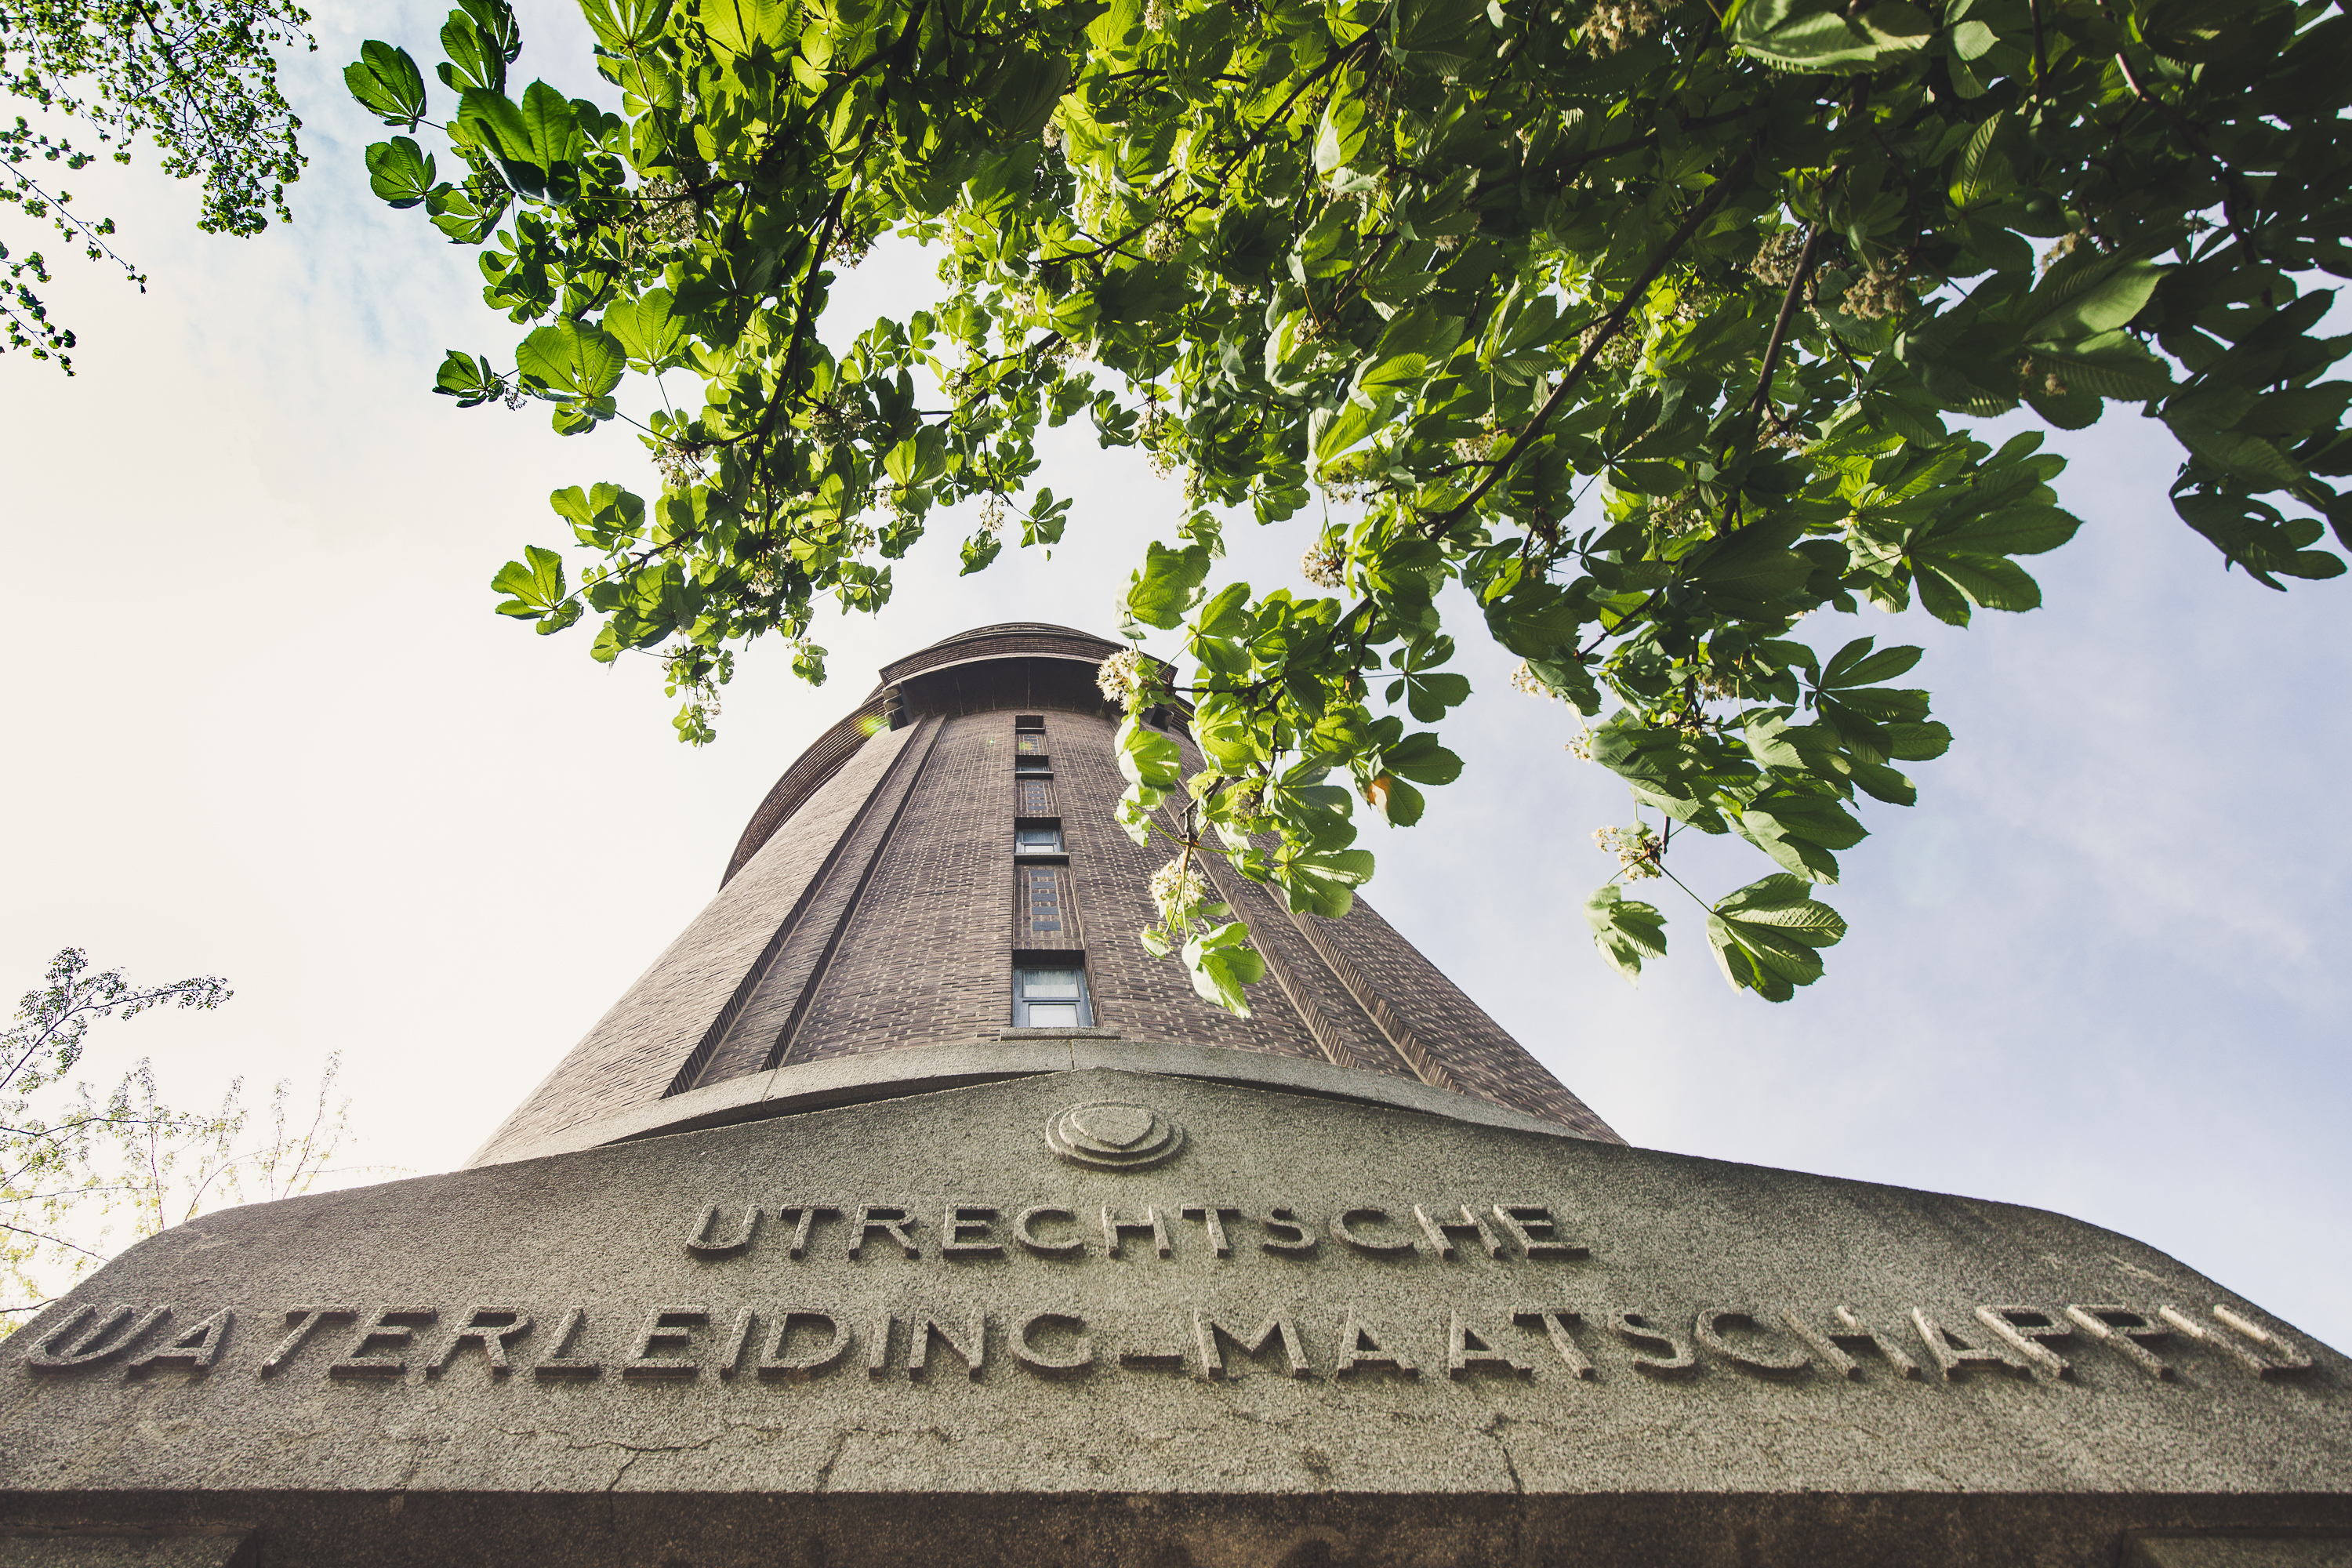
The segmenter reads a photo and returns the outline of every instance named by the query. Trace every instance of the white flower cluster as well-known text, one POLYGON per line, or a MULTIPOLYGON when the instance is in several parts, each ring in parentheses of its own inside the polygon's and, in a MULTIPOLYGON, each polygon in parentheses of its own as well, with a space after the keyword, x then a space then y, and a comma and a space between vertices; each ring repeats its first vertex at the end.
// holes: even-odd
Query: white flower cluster
POLYGON ((1525 695, 1539 698, 1553 698, 1556 694, 1538 678, 1527 661, 1522 661, 1511 674, 1510 682, 1514 689, 1525 695))
POLYGON ((1344 586, 1345 552, 1336 544, 1318 540, 1303 553, 1300 563, 1301 574, 1310 584, 1326 589, 1338 589, 1344 586))
POLYGON ((1881 320, 1902 313, 1913 304, 1906 264, 1899 262, 1892 268, 1874 261, 1864 274, 1847 288, 1842 299, 1842 309, 1849 315, 1864 320, 1881 320))
POLYGON ((1154 872, 1150 882, 1150 893, 1164 922, 1179 924, 1191 910, 1210 900, 1207 881, 1192 868, 1189 856, 1179 856, 1154 872))
POLYGON ((1137 707, 1152 674, 1143 654, 1139 650, 1127 649, 1109 656, 1098 667, 1097 685, 1107 700, 1129 710, 1137 707))
POLYGON ((1627 881, 1636 881, 1661 876, 1658 861, 1664 847, 1663 841, 1654 837, 1646 824, 1637 822, 1632 828, 1603 827, 1595 830, 1593 836, 1596 845, 1605 852, 1615 854, 1627 881))

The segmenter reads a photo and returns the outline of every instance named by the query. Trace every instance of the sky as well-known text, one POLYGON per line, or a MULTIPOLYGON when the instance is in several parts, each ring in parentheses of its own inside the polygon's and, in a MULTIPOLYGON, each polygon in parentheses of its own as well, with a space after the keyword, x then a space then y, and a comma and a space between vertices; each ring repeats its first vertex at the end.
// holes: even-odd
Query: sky
MULTIPOLYGON (((890 610, 820 627, 835 675, 823 689, 797 684, 776 647, 746 656, 710 748, 678 744, 653 660, 593 665, 585 627, 546 640, 492 613, 488 577, 526 543, 561 543, 549 490, 608 479, 650 487, 645 456, 625 433, 557 438, 541 411, 460 410, 427 391, 444 349, 508 354, 520 331, 480 305, 472 255, 368 195, 360 150, 383 133, 341 93, 339 71, 368 35, 430 48, 437 9, 318 5, 319 50, 287 73, 310 159, 291 225, 244 241, 196 234, 194 193, 142 164, 71 181, 153 280, 145 295, 69 258, 48 298, 83 338, 72 380, 18 354, 0 358, 11 612, 0 621, 0 715, 13 760, 0 773, 0 992, 22 991, 65 944, 146 980, 219 973, 238 993, 218 1014, 151 1015, 100 1035, 95 1069, 151 1053, 169 1091, 205 1102, 233 1078, 309 1086, 335 1052, 352 1109, 342 1182, 457 1166, 709 899, 741 826, 779 772, 868 689, 881 662, 970 626, 1024 618, 1104 630, 1142 544, 1179 515, 1174 488, 1066 429, 1041 479, 1076 501, 1066 546, 954 578, 961 520, 944 519, 899 567, 890 610)), ((2235 574, 2172 516, 2163 492, 2178 459, 2159 426, 2113 409, 2101 426, 2053 443, 2074 459, 2059 489, 2086 525, 2072 545, 2033 563, 2046 607, 1954 630, 1915 614, 1806 625, 1823 651, 1862 634, 1928 650, 1916 675, 1958 738, 1908 811, 1864 803, 1872 837, 1823 894, 1853 925, 1821 984, 1780 1007, 1729 991, 1708 959, 1695 907, 1661 894, 1675 952, 1632 989, 1593 953, 1579 905, 1612 868, 1591 833, 1632 819, 1623 789, 1564 752, 1577 716, 1508 689, 1511 657, 1466 637, 1458 662, 1479 693, 1443 731, 1468 766, 1414 830, 1367 829, 1381 868, 1369 896, 1391 921, 1636 1145, 2031 1205, 2075 1215, 2158 1246, 2313 1336, 2352 1348, 2352 1066, 2347 1066, 2352 849, 2337 802, 2352 763, 2341 704, 2352 669, 2342 584, 2274 594, 2235 574)), ((525 5, 520 72, 588 93, 584 30, 565 6, 525 5)), ((843 332, 933 286, 920 254, 882 248, 835 293, 843 332)), ((1238 532, 1226 571, 1264 589, 1297 580, 1300 523, 1238 532)), ((1677 869, 1717 895, 1769 868, 1741 846, 1678 839, 1677 869)))

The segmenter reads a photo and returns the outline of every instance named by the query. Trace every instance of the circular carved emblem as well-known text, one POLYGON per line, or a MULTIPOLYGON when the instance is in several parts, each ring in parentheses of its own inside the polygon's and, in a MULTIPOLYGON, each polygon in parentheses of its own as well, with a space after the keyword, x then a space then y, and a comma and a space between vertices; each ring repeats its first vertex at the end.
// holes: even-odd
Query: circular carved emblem
POLYGON ((1096 1102, 1067 1108, 1050 1118, 1045 1128, 1045 1142, 1055 1154, 1075 1163, 1100 1169, 1139 1169, 1160 1163, 1180 1152, 1186 1141, 1183 1128, 1147 1107, 1121 1102, 1096 1102))

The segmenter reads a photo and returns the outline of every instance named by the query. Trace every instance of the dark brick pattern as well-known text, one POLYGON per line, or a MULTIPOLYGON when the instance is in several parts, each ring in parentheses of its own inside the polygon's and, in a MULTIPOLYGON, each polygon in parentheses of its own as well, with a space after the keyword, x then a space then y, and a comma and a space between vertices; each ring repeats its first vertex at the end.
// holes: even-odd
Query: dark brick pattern
POLYGON ((901 1047, 972 1040, 1010 1024, 1013 879, 1010 875, 1012 825, 1003 805, 1013 772, 1010 716, 987 714, 949 718, 913 794, 786 1057, 788 1062, 823 1059, 901 1047))
POLYGON ((1111 820, 1115 804, 1126 786, 1114 761, 1111 721, 1091 716, 1058 713, 1047 715, 1049 745, 1064 805, 1063 826, 1071 863, 1086 900, 1089 930, 1088 965, 1096 1024, 1134 1038, 1218 1046, 1321 1059, 1325 1055, 1280 989, 1262 985, 1250 996, 1255 1016, 1238 1019, 1196 995, 1181 963, 1151 958, 1132 934, 1157 920, 1148 891, 1150 874, 1171 857, 1167 842, 1156 839, 1149 849, 1136 846, 1111 820))
POLYGON ((869 888, 878 859, 935 746, 943 721, 930 718, 903 750, 898 763, 877 788, 867 808, 842 841, 842 852, 812 893, 778 954, 735 1023, 700 1069, 678 1089, 718 1082, 772 1067, 785 1055, 790 1039, 805 1016, 824 973, 837 952, 851 910, 869 888))
POLYGON ((1066 951, 1082 954, 1085 943, 1078 919, 1073 873, 1067 866, 1032 863, 1015 866, 1016 902, 1015 947, 1031 951, 1066 951))
MULTIPOLYGON (((804 756, 761 805, 761 838, 713 902, 492 1139, 484 1154, 675 1092, 789 1063, 992 1037, 1011 1021, 1014 955, 1031 953, 1085 967, 1096 1025, 1139 1041, 1166 1040, 1321 1059, 1468 1092, 1610 1142, 1616 1135, 1364 902, 1340 921, 1289 914, 1278 896, 1211 858, 1206 868, 1218 892, 1250 926, 1269 967, 1241 1019, 1198 997, 1181 964, 1150 957, 1133 933, 1154 921, 1148 881, 1171 853, 1164 839, 1139 847, 1111 820, 1124 782, 1115 764, 1111 719, 1076 681, 1064 689, 1023 672, 1110 652, 1118 646, 1064 628, 1022 625, 953 637, 885 670, 906 697, 906 727, 865 739, 877 721, 866 709, 821 737, 823 784, 804 756), (1060 820, 1066 856, 1040 863, 1013 856, 1015 820, 1060 820), (971 708, 992 687, 1019 688, 1018 707, 971 708), (1015 758, 1047 760, 1049 777, 1016 776, 1015 758), (1044 730, 1015 731, 1015 715, 1043 710, 1044 730)), ((1180 733, 1188 768, 1200 759, 1180 733)))

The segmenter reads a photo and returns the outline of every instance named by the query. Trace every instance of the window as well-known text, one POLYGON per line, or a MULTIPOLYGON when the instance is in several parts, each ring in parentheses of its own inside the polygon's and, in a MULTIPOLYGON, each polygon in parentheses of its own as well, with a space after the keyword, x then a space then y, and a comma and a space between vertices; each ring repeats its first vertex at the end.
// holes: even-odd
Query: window
POLYGON ((1045 736, 1041 732, 1024 731, 1015 734, 1015 753, 1044 753, 1045 749, 1045 736))
POLYGON ((1015 727, 1016 731, 1042 731, 1045 727, 1043 715, 1016 715, 1015 727))
POLYGON ((1014 971, 1014 1023, 1019 1027, 1090 1027, 1091 1020, 1082 969, 1024 968, 1014 971))
POLYGON ((1063 853, 1063 844, 1059 826, 1024 826, 1016 829, 1016 853, 1025 855, 1063 853))

